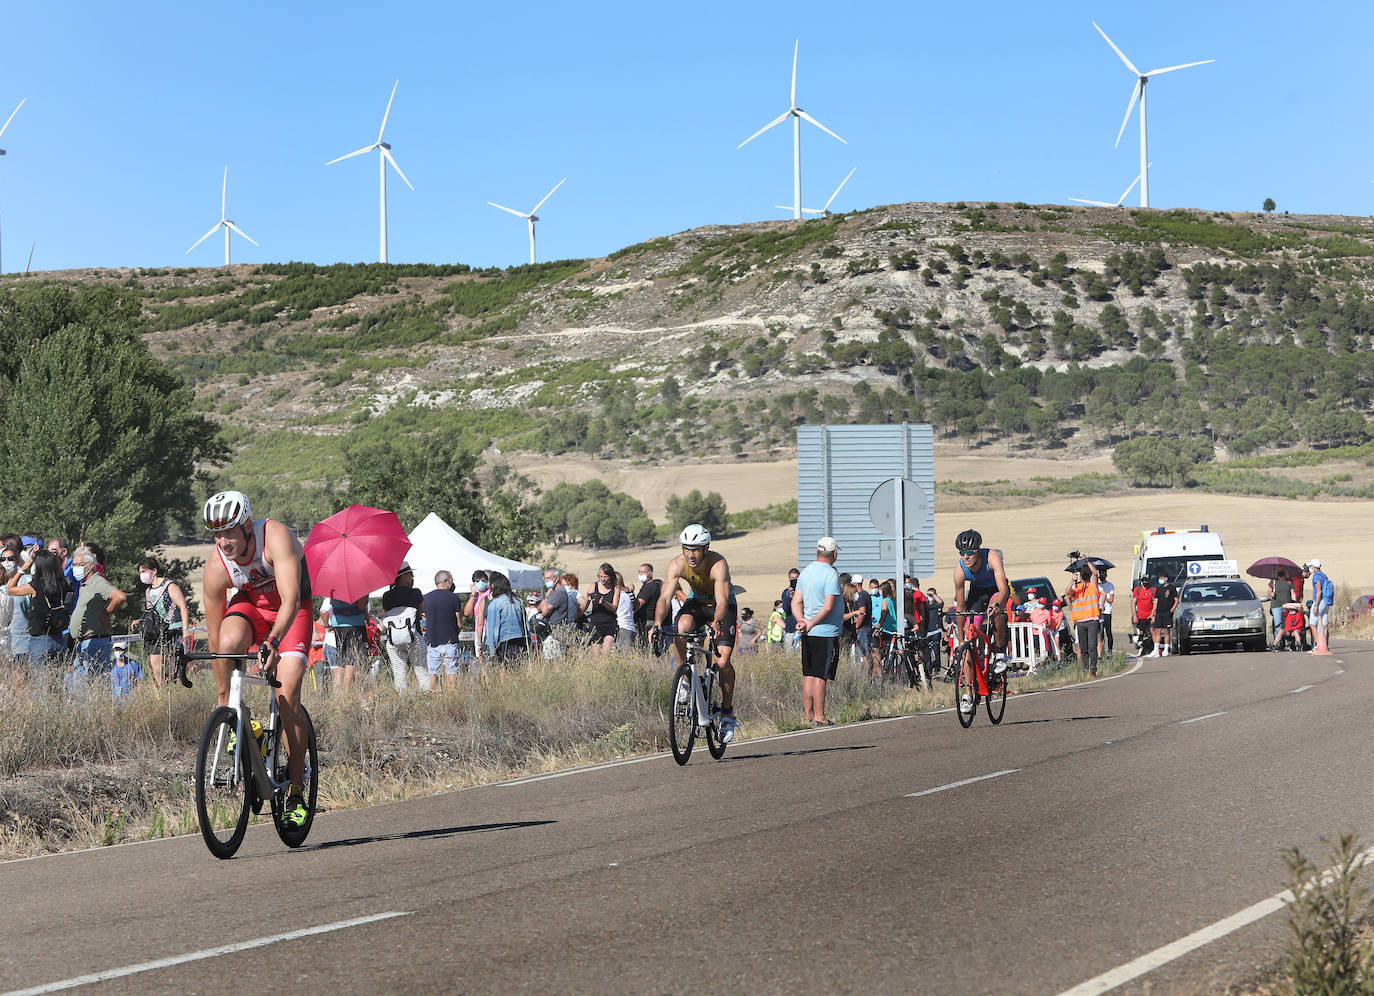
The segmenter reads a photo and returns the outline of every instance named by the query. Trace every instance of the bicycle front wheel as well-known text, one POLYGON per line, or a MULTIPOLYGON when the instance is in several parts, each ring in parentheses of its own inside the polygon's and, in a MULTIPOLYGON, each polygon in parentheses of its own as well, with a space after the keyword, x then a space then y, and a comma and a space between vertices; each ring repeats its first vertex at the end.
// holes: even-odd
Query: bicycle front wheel
POLYGON ((721 738, 722 693, 720 686, 720 678, 718 673, 711 683, 708 699, 708 704, 710 723, 705 729, 705 737, 708 750, 712 758, 718 760, 723 757, 727 745, 721 738))
POLYGON ((970 648, 964 646, 957 649, 952 657, 953 667, 956 675, 955 690, 955 710, 962 728, 969 728, 972 724, 976 710, 979 695, 970 670, 977 665, 970 648), (969 674, 964 673, 966 663, 969 668, 969 674))
POLYGON ((995 725, 999 724, 1004 716, 1007 692, 1007 679, 1004 673, 989 690, 986 700, 987 710, 990 721, 995 725))
MULTIPOLYGON (((249 781, 246 771, 237 765, 235 750, 232 744, 236 735, 238 716, 234 710, 226 706, 217 708, 205 726, 198 751, 195 772, 195 799, 200 830, 210 852, 218 858, 227 859, 233 856, 244 838, 250 814, 249 781)), ((254 746, 251 737, 244 749, 254 746)))
POLYGON ((668 728, 670 744, 675 761, 680 765, 685 765, 690 757, 696 732, 695 697, 693 693, 691 668, 685 663, 678 667, 670 687, 669 720, 668 728))
POLYGON ((279 837, 286 846, 293 848, 300 846, 308 835, 315 815, 318 790, 318 748, 313 723, 305 707, 300 706, 307 733, 306 761, 303 773, 302 795, 306 805, 307 814, 303 823, 298 826, 283 819, 286 801, 290 790, 289 779, 289 754, 283 733, 279 730, 274 742, 270 768, 273 780, 277 785, 272 794, 271 809, 274 825, 279 837))

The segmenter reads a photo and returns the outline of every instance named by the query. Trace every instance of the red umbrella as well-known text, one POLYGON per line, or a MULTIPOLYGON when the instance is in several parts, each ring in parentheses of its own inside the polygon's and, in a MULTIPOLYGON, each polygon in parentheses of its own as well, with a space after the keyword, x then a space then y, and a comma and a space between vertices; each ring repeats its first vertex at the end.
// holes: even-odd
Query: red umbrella
POLYGON ((1275 578, 1277 567, 1284 567, 1289 578, 1294 577, 1296 573, 1301 573, 1301 568, 1291 560, 1276 556, 1259 559, 1247 569, 1247 573, 1254 577, 1271 580, 1275 578))
POLYGON ((412 544, 395 512, 355 504, 316 524, 304 545, 305 558, 314 595, 353 601, 392 582, 412 544))

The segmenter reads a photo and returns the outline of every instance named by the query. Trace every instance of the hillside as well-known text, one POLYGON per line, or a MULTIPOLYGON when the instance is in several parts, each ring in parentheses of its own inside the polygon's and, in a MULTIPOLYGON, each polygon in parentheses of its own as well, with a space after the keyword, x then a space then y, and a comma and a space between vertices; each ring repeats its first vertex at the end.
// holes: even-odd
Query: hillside
POLYGON ((1010 205, 906 204, 820 219, 697 229, 629 247, 607 257, 476 272, 465 266, 288 264, 205 269, 66 272, 3 277, 4 284, 96 280, 135 288, 145 303, 153 351, 196 385, 198 405, 220 417, 237 447, 235 479, 288 488, 296 481, 327 482, 349 433, 458 433, 476 449, 651 459, 667 454, 764 459, 790 456, 795 425, 808 421, 930 421, 943 437, 1041 450, 1095 451, 1131 440, 1141 459, 1134 483, 1187 481, 1188 468, 1149 464, 1150 439, 1198 441, 1186 461, 1366 443, 1371 437, 1374 219, 1010 205))

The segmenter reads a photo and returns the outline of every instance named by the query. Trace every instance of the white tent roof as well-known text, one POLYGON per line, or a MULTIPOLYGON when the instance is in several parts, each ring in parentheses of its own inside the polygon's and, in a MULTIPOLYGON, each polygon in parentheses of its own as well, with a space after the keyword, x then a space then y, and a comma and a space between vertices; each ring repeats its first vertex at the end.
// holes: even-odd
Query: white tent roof
MULTIPOLYGON (((542 584, 542 568, 508 559, 483 550, 450 526, 432 511, 409 535, 412 545, 406 559, 415 574, 415 587, 426 594, 435 588, 434 577, 439 570, 448 570, 454 577, 456 591, 466 593, 471 590, 471 575, 476 570, 499 571, 509 578, 513 589, 539 589, 542 584)), ((383 589, 372 594, 379 598, 383 589)))

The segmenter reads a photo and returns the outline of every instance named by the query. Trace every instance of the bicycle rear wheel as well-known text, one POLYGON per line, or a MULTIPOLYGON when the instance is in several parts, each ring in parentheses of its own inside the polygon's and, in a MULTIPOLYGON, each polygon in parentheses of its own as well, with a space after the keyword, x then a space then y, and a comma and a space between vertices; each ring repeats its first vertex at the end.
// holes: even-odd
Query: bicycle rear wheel
POLYGON ((705 738, 708 750, 712 758, 718 760, 723 757, 727 744, 721 740, 721 723, 722 695, 719 674, 716 674, 712 680, 709 694, 707 699, 710 719, 710 723, 705 729, 705 738))
POLYGON ((307 753, 303 775, 302 794, 307 810, 305 821, 299 826, 285 822, 282 817, 289 792, 289 753, 283 732, 279 730, 274 740, 270 768, 274 782, 283 783, 272 793, 271 808, 274 825, 279 837, 286 846, 293 848, 300 846, 305 840, 312 826, 315 813, 318 790, 318 748, 313 723, 305 707, 300 707, 307 731, 307 753))
POLYGON ((680 765, 685 765, 690 757, 696 732, 695 698, 691 684, 691 667, 684 662, 677 669, 670 687, 669 719, 668 728, 670 744, 675 761, 680 765))
POLYGON ((1005 712, 1007 689, 1007 679, 1005 674, 997 679, 989 678, 990 684, 989 692, 986 698, 987 711, 990 721, 995 725, 1000 724, 1005 712))
POLYGON ((975 715, 979 695, 971 677, 966 677, 963 666, 967 661, 972 668, 978 666, 969 647, 964 646, 957 649, 952 659, 956 675, 955 690, 955 710, 962 727, 970 728, 975 715), (962 705, 966 697, 969 704, 966 712, 962 705))
MULTIPOLYGON (((237 729, 238 714, 225 705, 215 710, 205 726, 198 750, 195 772, 195 797, 198 820, 203 839, 211 853, 218 858, 227 859, 233 856, 244 838, 250 813, 249 780, 246 771, 237 765, 235 751, 230 745, 237 729)), ((250 737, 243 750, 254 746, 250 737)))

